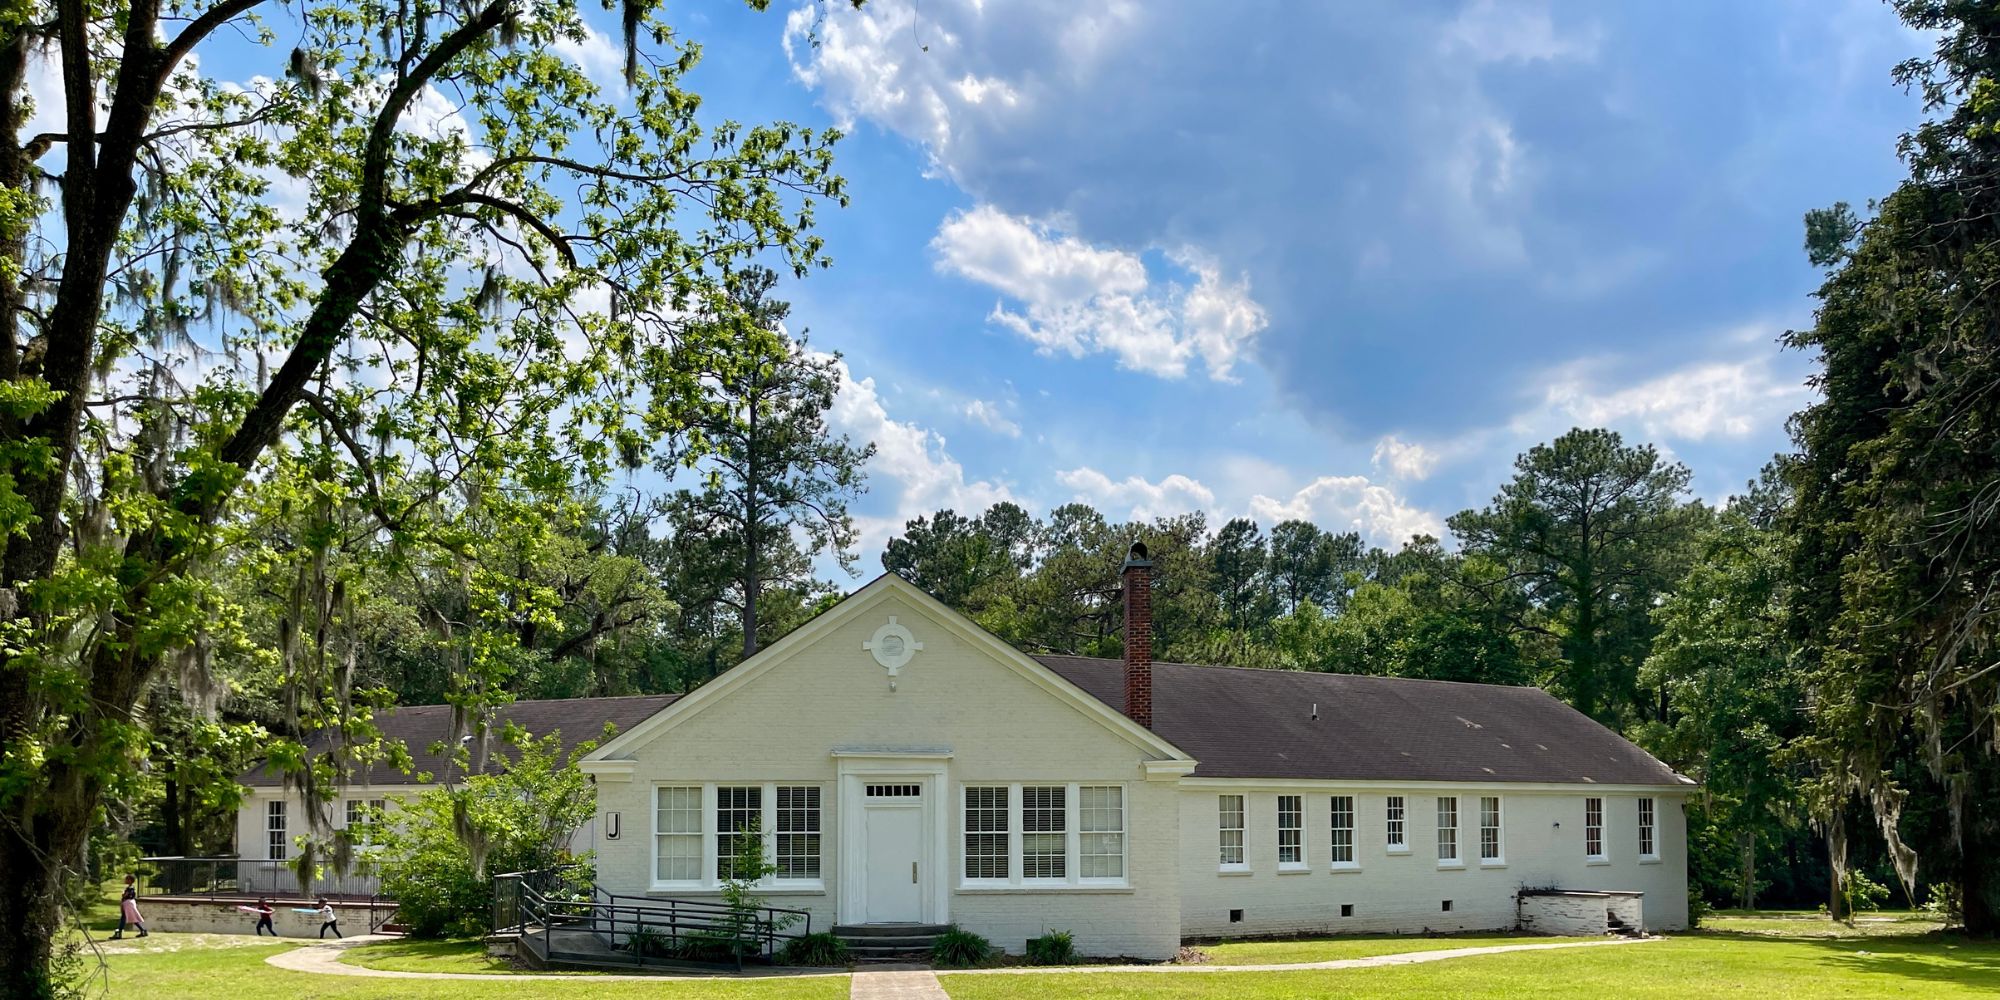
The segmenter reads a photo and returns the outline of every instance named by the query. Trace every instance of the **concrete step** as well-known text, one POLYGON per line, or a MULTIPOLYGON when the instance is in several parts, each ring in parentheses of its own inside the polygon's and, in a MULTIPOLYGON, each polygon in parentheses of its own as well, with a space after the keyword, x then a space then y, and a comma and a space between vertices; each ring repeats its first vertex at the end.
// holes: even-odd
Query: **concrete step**
POLYGON ((833 935, 844 939, 870 937, 896 937, 911 936, 934 937, 949 929, 949 925, 910 923, 883 923, 879 924, 837 925, 832 928, 833 935))

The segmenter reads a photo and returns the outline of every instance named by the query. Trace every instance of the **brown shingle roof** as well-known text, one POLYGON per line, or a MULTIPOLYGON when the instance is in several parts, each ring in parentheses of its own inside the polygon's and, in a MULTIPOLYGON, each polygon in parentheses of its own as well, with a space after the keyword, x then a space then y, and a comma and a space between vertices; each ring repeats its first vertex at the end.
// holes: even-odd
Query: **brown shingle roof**
MULTIPOLYGON (((676 701, 680 694, 517 701, 499 710, 493 727, 487 773, 499 770, 493 757, 507 748, 498 736, 509 720, 537 738, 559 732, 565 757, 582 741, 601 740, 606 722, 623 732, 676 701)), ((442 775, 449 756, 432 752, 433 745, 450 739, 451 706, 445 705, 402 706, 378 713, 374 722, 386 740, 400 740, 407 746, 417 772, 442 775)), ((387 784, 414 783, 416 777, 379 763, 354 781, 387 784)), ((250 787, 280 785, 280 775, 261 764, 244 773, 239 780, 250 787)), ((326 748, 327 737, 317 736, 307 742, 316 750, 326 748)))
MULTIPOLYGON (((1238 778, 1573 783, 1685 786, 1689 782, 1632 743, 1539 689, 1384 677, 1159 663, 1153 665, 1154 731, 1198 760, 1195 776, 1238 778)), ((1038 660, 1115 710, 1123 711, 1123 665, 1120 660, 1038 655, 1038 660)))

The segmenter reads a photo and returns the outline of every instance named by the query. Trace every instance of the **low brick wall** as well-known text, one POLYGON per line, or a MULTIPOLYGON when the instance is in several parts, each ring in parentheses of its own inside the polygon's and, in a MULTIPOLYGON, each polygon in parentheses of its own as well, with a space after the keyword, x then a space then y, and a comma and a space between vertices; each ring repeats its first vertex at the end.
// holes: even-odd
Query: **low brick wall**
POLYGON ((1559 936, 1587 936, 1604 934, 1608 932, 1607 915, 1609 896, 1603 893, 1585 892, 1523 894, 1519 898, 1519 929, 1531 933, 1559 936))
POLYGON ((1606 893, 1608 913, 1635 931, 1645 932, 1643 893, 1611 891, 1606 893))
MULTIPOLYGON (((240 912, 234 907, 247 904, 241 900, 217 900, 180 897, 140 897, 139 905, 149 931, 193 933, 253 934, 257 920, 254 915, 240 912)), ((274 901, 273 927, 281 937, 310 938, 318 936, 321 920, 318 914, 295 912, 294 907, 309 907, 310 901, 274 901)), ((370 911, 367 903, 334 903, 342 934, 350 936, 369 932, 370 911)), ((386 914, 385 904, 377 904, 377 914, 386 914)))

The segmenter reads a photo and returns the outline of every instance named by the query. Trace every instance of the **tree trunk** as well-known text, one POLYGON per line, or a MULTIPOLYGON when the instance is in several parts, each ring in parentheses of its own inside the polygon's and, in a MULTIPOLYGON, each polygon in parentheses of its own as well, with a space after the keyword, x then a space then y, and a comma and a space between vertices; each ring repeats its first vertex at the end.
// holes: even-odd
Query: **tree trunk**
POLYGON ((1751 910, 1755 908, 1756 887, 1755 879, 1756 837, 1755 831, 1745 831, 1740 838, 1740 881, 1739 904, 1742 909, 1751 910))

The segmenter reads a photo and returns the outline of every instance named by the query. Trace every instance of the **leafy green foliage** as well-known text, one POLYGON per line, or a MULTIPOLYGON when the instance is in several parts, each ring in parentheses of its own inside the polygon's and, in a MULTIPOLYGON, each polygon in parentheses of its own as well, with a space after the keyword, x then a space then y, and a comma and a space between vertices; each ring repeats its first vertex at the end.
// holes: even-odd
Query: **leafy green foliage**
POLYGON ((399 917, 418 937, 469 936, 491 929, 494 874, 545 869, 577 861, 568 854, 568 838, 593 813, 595 798, 587 779, 574 767, 574 759, 596 748, 596 742, 581 743, 564 760, 558 735, 535 738, 517 730, 507 734, 512 753, 501 753, 499 773, 475 773, 458 784, 429 789, 403 805, 391 820, 370 824, 380 841, 377 860, 384 894, 397 899, 399 917))
POLYGON ((1025 953, 1030 964, 1050 966, 1074 964, 1078 957, 1075 947, 1073 934, 1068 931, 1049 931, 1026 942, 1025 953))
POLYGON ((932 945, 931 963, 944 968, 973 968, 987 964, 992 960, 995 950, 991 943, 982 936, 954 925, 939 934, 932 945))
POLYGON ((847 945, 842 939, 830 932, 823 931, 798 936, 787 942, 778 955, 779 964, 796 967, 839 967, 851 964, 851 955, 847 945))

